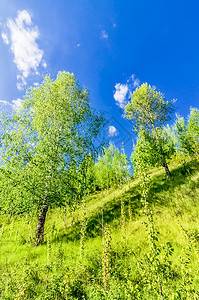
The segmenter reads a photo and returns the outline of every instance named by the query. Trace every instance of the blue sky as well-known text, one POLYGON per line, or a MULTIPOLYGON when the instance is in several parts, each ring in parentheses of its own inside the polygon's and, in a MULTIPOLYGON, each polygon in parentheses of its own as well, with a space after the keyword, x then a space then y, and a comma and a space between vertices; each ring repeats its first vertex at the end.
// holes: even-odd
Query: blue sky
POLYGON ((185 116, 189 113, 189 106, 198 107, 199 100, 199 22, 198 13, 199 5, 198 1, 164 1, 102 0, 98 1, 94 0, 39 0, 0 0, 0 102, 2 108, 10 110, 19 105, 27 88, 41 83, 44 75, 51 74, 52 79, 56 77, 58 71, 66 71, 73 72, 82 86, 86 86, 90 90, 91 105, 104 111, 109 123, 104 133, 118 146, 124 141, 128 156, 131 152, 133 143, 130 122, 122 118, 123 108, 135 88, 144 82, 154 85, 164 94, 168 100, 177 99, 176 110, 180 115, 185 116))

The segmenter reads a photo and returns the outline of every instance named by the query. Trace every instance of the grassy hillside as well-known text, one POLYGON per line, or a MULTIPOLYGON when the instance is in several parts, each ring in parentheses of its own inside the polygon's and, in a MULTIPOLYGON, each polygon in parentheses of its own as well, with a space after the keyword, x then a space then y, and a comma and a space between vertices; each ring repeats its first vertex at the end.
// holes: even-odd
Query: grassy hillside
POLYGON ((165 180, 164 169, 156 169, 151 173, 150 196, 148 200, 151 213, 145 214, 143 204, 141 200, 139 179, 133 179, 127 184, 112 190, 102 192, 86 197, 84 202, 73 211, 63 208, 56 209, 49 211, 46 223, 44 244, 37 247, 34 246, 34 238, 37 220, 35 212, 30 215, 12 216, 2 215, 0 221, 0 299, 88 299, 92 300, 109 299, 198 299, 199 295, 199 165, 195 161, 184 166, 172 165, 172 176, 171 180, 165 180))

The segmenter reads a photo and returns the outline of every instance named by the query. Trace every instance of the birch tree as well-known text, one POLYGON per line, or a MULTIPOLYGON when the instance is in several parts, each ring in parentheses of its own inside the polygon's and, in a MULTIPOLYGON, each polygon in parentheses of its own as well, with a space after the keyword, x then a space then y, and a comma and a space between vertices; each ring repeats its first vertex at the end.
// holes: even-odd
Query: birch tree
MULTIPOLYGON (((90 107, 89 100, 89 92, 84 88, 82 89, 72 73, 59 72, 57 78, 53 81, 49 76, 45 77, 43 83, 38 87, 32 88, 26 93, 21 110, 17 112, 11 120, 11 129, 6 131, 2 138, 3 148, 2 155, 3 163, 1 172, 7 177, 11 177, 16 178, 15 173, 21 174, 19 178, 15 183, 18 189, 23 195, 26 202, 32 202, 39 211, 37 228, 36 233, 36 241, 37 245, 43 242, 44 236, 44 228, 46 217, 49 207, 60 205, 70 198, 70 203, 79 197, 71 196, 71 191, 77 192, 81 190, 80 196, 81 198, 82 190, 76 187, 80 185, 76 181, 79 166, 86 156, 95 152, 94 141, 103 125, 104 121, 102 114, 98 114, 90 107), (30 199, 25 199, 28 195, 30 199)), ((5 185, 5 188, 11 188, 5 185)))
POLYGON ((129 162, 126 155, 123 148, 122 152, 121 153, 115 145, 111 144, 108 148, 104 148, 103 154, 102 155, 98 157, 98 161, 95 165, 95 175, 96 185, 100 188, 102 189, 107 188, 107 189, 112 186, 120 185, 127 181, 131 174, 130 169, 129 162))
POLYGON ((164 94, 159 91, 157 91, 156 87, 152 87, 147 83, 143 83, 140 87, 136 89, 132 95, 131 102, 128 103, 125 108, 125 117, 130 120, 132 120, 134 132, 138 133, 144 130, 151 139, 151 143, 156 144, 153 148, 154 149, 156 148, 157 152, 155 157, 157 157, 157 163, 161 161, 161 165, 165 168, 166 176, 169 177, 171 176, 168 166, 167 161, 167 152, 165 152, 162 146, 164 146, 164 140, 162 136, 162 129, 165 124, 171 119, 171 113, 173 112, 174 108, 173 109, 174 100, 168 101, 165 99, 164 94))

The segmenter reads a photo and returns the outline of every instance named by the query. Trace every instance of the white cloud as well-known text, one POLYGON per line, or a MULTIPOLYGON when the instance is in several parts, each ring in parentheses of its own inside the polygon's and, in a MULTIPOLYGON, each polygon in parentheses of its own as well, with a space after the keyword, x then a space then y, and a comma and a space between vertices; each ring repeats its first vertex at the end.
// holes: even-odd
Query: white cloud
POLYGON ((137 78, 136 78, 135 74, 132 74, 125 84, 117 83, 115 86, 115 90, 114 95, 113 95, 117 105, 121 108, 123 109, 126 105, 127 104, 127 100, 129 97, 130 99, 133 92, 133 88, 134 89, 140 85, 140 80, 137 78))
POLYGON ((22 104, 22 102, 23 100, 19 98, 15 100, 12 100, 12 105, 13 109, 16 109, 21 108, 22 104))
POLYGON ((139 86, 140 85, 140 81, 137 77, 133 82, 133 87, 135 87, 135 88, 139 86))
POLYGON ((17 75, 17 89, 20 91, 24 89, 24 85, 25 87, 27 83, 23 75, 17 75))
POLYGON ((7 36, 3 31, 1 35, 2 36, 4 43, 8 45, 9 43, 9 41, 7 36))
POLYGON ((5 105, 12 106, 12 104, 7 101, 3 100, 0 100, 0 104, 5 105))
POLYGON ((137 79, 135 74, 132 74, 128 80, 127 79, 128 84, 134 88, 138 87, 140 85, 140 81, 138 78, 137 79))
POLYGON ((47 63, 44 61, 42 65, 45 69, 47 67, 47 63))
POLYGON ((1 103, 4 107, 4 105, 12 107, 14 109, 20 108, 22 105, 22 101, 24 100, 17 98, 19 99, 13 100, 12 99, 12 103, 9 102, 4 100, 0 100, 0 105, 1 103))
POLYGON ((109 126, 108 131, 108 136, 111 137, 116 136, 120 133, 119 132, 114 126, 109 126))
MULTIPOLYGON (((29 14, 26 10, 18 11, 18 16, 14 19, 9 19, 7 20, 5 29, 2 33, 2 37, 5 44, 9 44, 14 57, 13 61, 14 61, 17 67, 20 72, 18 79, 17 87, 20 91, 26 84, 25 79, 31 74, 38 74, 38 68, 42 60, 43 54, 43 50, 39 49, 39 47, 36 41, 39 37, 39 31, 37 27, 32 24, 31 16, 29 14)), ((43 61, 43 67, 46 68, 46 63, 43 61)))
POLYGON ((104 30, 103 29, 101 33, 102 39, 106 39, 107 40, 109 36, 108 37, 108 33, 104 30))
POLYGON ((77 47, 80 47, 80 43, 79 44, 78 42, 77 47))
POLYGON ((126 101, 125 101, 128 90, 128 86, 127 84, 123 84, 117 83, 115 86, 116 92, 115 90, 114 97, 115 101, 116 99, 117 105, 118 105, 122 108, 124 108, 124 107, 126 103, 126 101))

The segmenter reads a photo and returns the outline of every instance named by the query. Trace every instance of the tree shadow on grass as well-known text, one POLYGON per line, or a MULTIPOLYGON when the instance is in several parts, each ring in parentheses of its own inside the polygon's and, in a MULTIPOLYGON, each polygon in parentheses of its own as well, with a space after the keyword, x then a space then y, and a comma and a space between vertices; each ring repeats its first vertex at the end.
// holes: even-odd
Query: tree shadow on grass
MULTIPOLYGON (((171 171, 171 173, 172 177, 170 179, 166 179, 165 175, 164 174, 158 175, 154 175, 152 178, 150 190, 150 197, 149 201, 154 204, 157 204, 161 206, 165 206, 168 205, 168 201, 170 201, 170 197, 169 199, 160 197, 158 197, 160 193, 169 192, 170 194, 174 193, 175 189, 178 187, 182 186, 186 183, 187 183, 189 178, 191 182, 191 177, 198 171, 199 167, 199 163, 195 162, 190 162, 181 166, 178 167, 171 171)), ((199 185, 199 182, 195 182, 195 186, 199 185)))
MULTIPOLYGON (((121 221, 121 201, 123 201, 125 214, 127 221, 129 218, 129 203, 130 205, 133 218, 134 217, 139 214, 142 207, 139 183, 137 185, 124 192, 123 194, 104 204, 103 208, 99 207, 94 211, 92 216, 87 220, 87 224, 86 228, 85 237, 92 238, 102 235, 102 228, 104 224, 112 224, 112 226, 116 228, 120 225, 121 221)), ((181 166, 171 171, 172 177, 167 181, 164 174, 156 175, 152 177, 151 185, 149 195, 150 195, 149 203, 162 206, 167 206, 169 200, 158 196, 161 193, 166 192, 173 193, 176 187, 182 185, 198 170, 199 164, 191 162, 185 166, 181 166)), ((81 221, 76 221, 73 225, 66 229, 62 235, 59 235, 59 239, 66 241, 72 241, 79 240, 81 235, 81 221)))
POLYGON ((99 235, 102 235, 102 227, 106 224, 111 224, 112 222, 113 227, 117 228, 120 223, 121 211, 121 201, 123 201, 124 205, 124 211, 126 219, 130 218, 129 217, 128 208, 129 210, 129 202, 131 207, 132 215, 136 215, 136 214, 141 207, 140 199, 140 195, 134 192, 133 193, 129 191, 124 193, 121 197, 116 198, 110 203, 109 203, 103 207, 103 211, 102 212, 102 207, 98 214, 94 214, 88 221, 87 226, 87 231, 86 235, 89 237, 95 237, 99 235))
MULTIPOLYGON (((85 237, 93 238, 98 236, 102 236, 102 227, 106 224, 111 224, 116 227, 120 224, 121 210, 121 200, 124 204, 125 214, 128 219, 129 209, 129 202, 131 207, 132 213, 133 216, 137 214, 141 207, 139 190, 137 186, 136 188, 132 188, 125 192, 120 196, 116 197, 111 201, 104 203, 103 207, 98 207, 93 213, 93 214, 87 221, 85 237)), ((63 234, 59 235, 58 240, 71 241, 79 240, 81 235, 81 221, 76 221, 73 225, 65 229, 63 234)))

